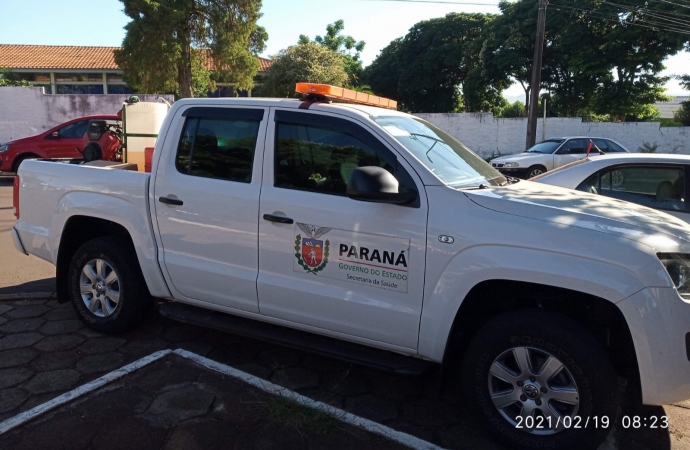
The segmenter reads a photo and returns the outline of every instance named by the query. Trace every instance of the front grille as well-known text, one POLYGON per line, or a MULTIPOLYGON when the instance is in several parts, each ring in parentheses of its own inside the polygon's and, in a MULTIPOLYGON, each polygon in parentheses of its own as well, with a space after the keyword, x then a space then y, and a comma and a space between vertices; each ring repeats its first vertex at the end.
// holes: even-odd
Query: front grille
POLYGON ((499 168, 504 167, 504 164, 498 163, 492 163, 492 166, 496 168, 499 168))

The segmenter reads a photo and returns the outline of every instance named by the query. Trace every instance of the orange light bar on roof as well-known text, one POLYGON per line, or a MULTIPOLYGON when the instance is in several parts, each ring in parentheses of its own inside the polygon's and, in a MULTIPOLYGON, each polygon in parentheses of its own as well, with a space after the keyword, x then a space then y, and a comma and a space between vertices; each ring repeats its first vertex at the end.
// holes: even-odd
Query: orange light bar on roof
POLYGON ((397 109, 397 102, 393 100, 352 90, 339 87, 322 84, 306 83, 297 83, 295 89, 297 93, 305 94, 320 95, 330 98, 346 101, 352 103, 362 104, 392 109, 397 109))

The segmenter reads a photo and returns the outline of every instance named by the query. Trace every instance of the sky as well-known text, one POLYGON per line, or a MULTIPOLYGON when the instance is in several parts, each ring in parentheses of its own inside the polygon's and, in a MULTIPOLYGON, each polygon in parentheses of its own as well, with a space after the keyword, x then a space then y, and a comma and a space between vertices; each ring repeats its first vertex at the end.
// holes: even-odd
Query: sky
MULTIPOLYGON (((270 34, 266 50, 262 56, 269 57, 280 50, 296 43, 301 33, 313 38, 325 34, 326 25, 343 18, 345 26, 344 33, 367 43, 361 57, 365 66, 371 63, 383 48, 396 38, 404 36, 415 23, 454 12, 498 13, 497 0, 438 0, 471 3, 481 3, 486 5, 454 4, 424 4, 407 1, 365 0, 263 0, 263 16, 258 23, 270 34)), ((0 44, 81 45, 104 46, 120 46, 125 34, 123 28, 129 20, 122 10, 122 3, 117 0, 0 0, 0 44)), ((667 59, 665 75, 681 74, 690 72, 690 54, 684 52, 667 59)), ((515 84, 503 94, 511 100, 524 98, 524 92, 519 84, 515 84)), ((668 95, 689 95, 673 80, 666 85, 668 95)))

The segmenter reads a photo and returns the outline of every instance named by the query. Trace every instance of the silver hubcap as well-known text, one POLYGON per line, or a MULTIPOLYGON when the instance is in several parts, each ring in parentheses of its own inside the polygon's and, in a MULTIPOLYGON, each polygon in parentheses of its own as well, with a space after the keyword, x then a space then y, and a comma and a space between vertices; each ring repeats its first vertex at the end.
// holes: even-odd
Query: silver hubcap
POLYGON ((540 169, 534 169, 530 172, 529 177, 530 178, 534 177, 541 174, 542 174, 543 171, 540 169))
POLYGON ((100 259, 94 259, 86 263, 82 270, 80 281, 80 288, 82 300, 91 313, 99 317, 107 317, 113 314, 120 300, 120 285, 119 278, 112 266, 105 261, 100 259))
POLYGON ((579 405, 579 394, 575 381, 570 372, 559 359, 544 350, 528 347, 516 347, 504 352, 496 358, 491 366, 488 377, 489 392, 494 405, 505 419, 514 426, 520 425, 523 430, 533 434, 544 435, 554 434, 566 429, 577 413, 579 405))
POLYGON ((613 171, 611 174, 612 184, 615 186, 619 186, 623 183, 624 177, 622 172, 618 171, 613 171))

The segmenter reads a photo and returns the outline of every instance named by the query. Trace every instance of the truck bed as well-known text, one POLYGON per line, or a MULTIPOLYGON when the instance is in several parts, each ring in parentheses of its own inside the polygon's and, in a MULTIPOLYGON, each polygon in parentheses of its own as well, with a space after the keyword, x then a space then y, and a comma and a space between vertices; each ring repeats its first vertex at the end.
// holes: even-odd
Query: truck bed
POLYGON ((70 218, 83 214, 90 217, 95 217, 116 222, 129 230, 139 255, 155 259, 155 240, 153 236, 149 212, 148 191, 150 174, 127 170, 113 170, 109 168, 60 163, 47 160, 30 160, 23 163, 18 174, 20 181, 19 209, 20 215, 15 227, 27 252, 50 262, 56 265, 62 230, 70 218))

